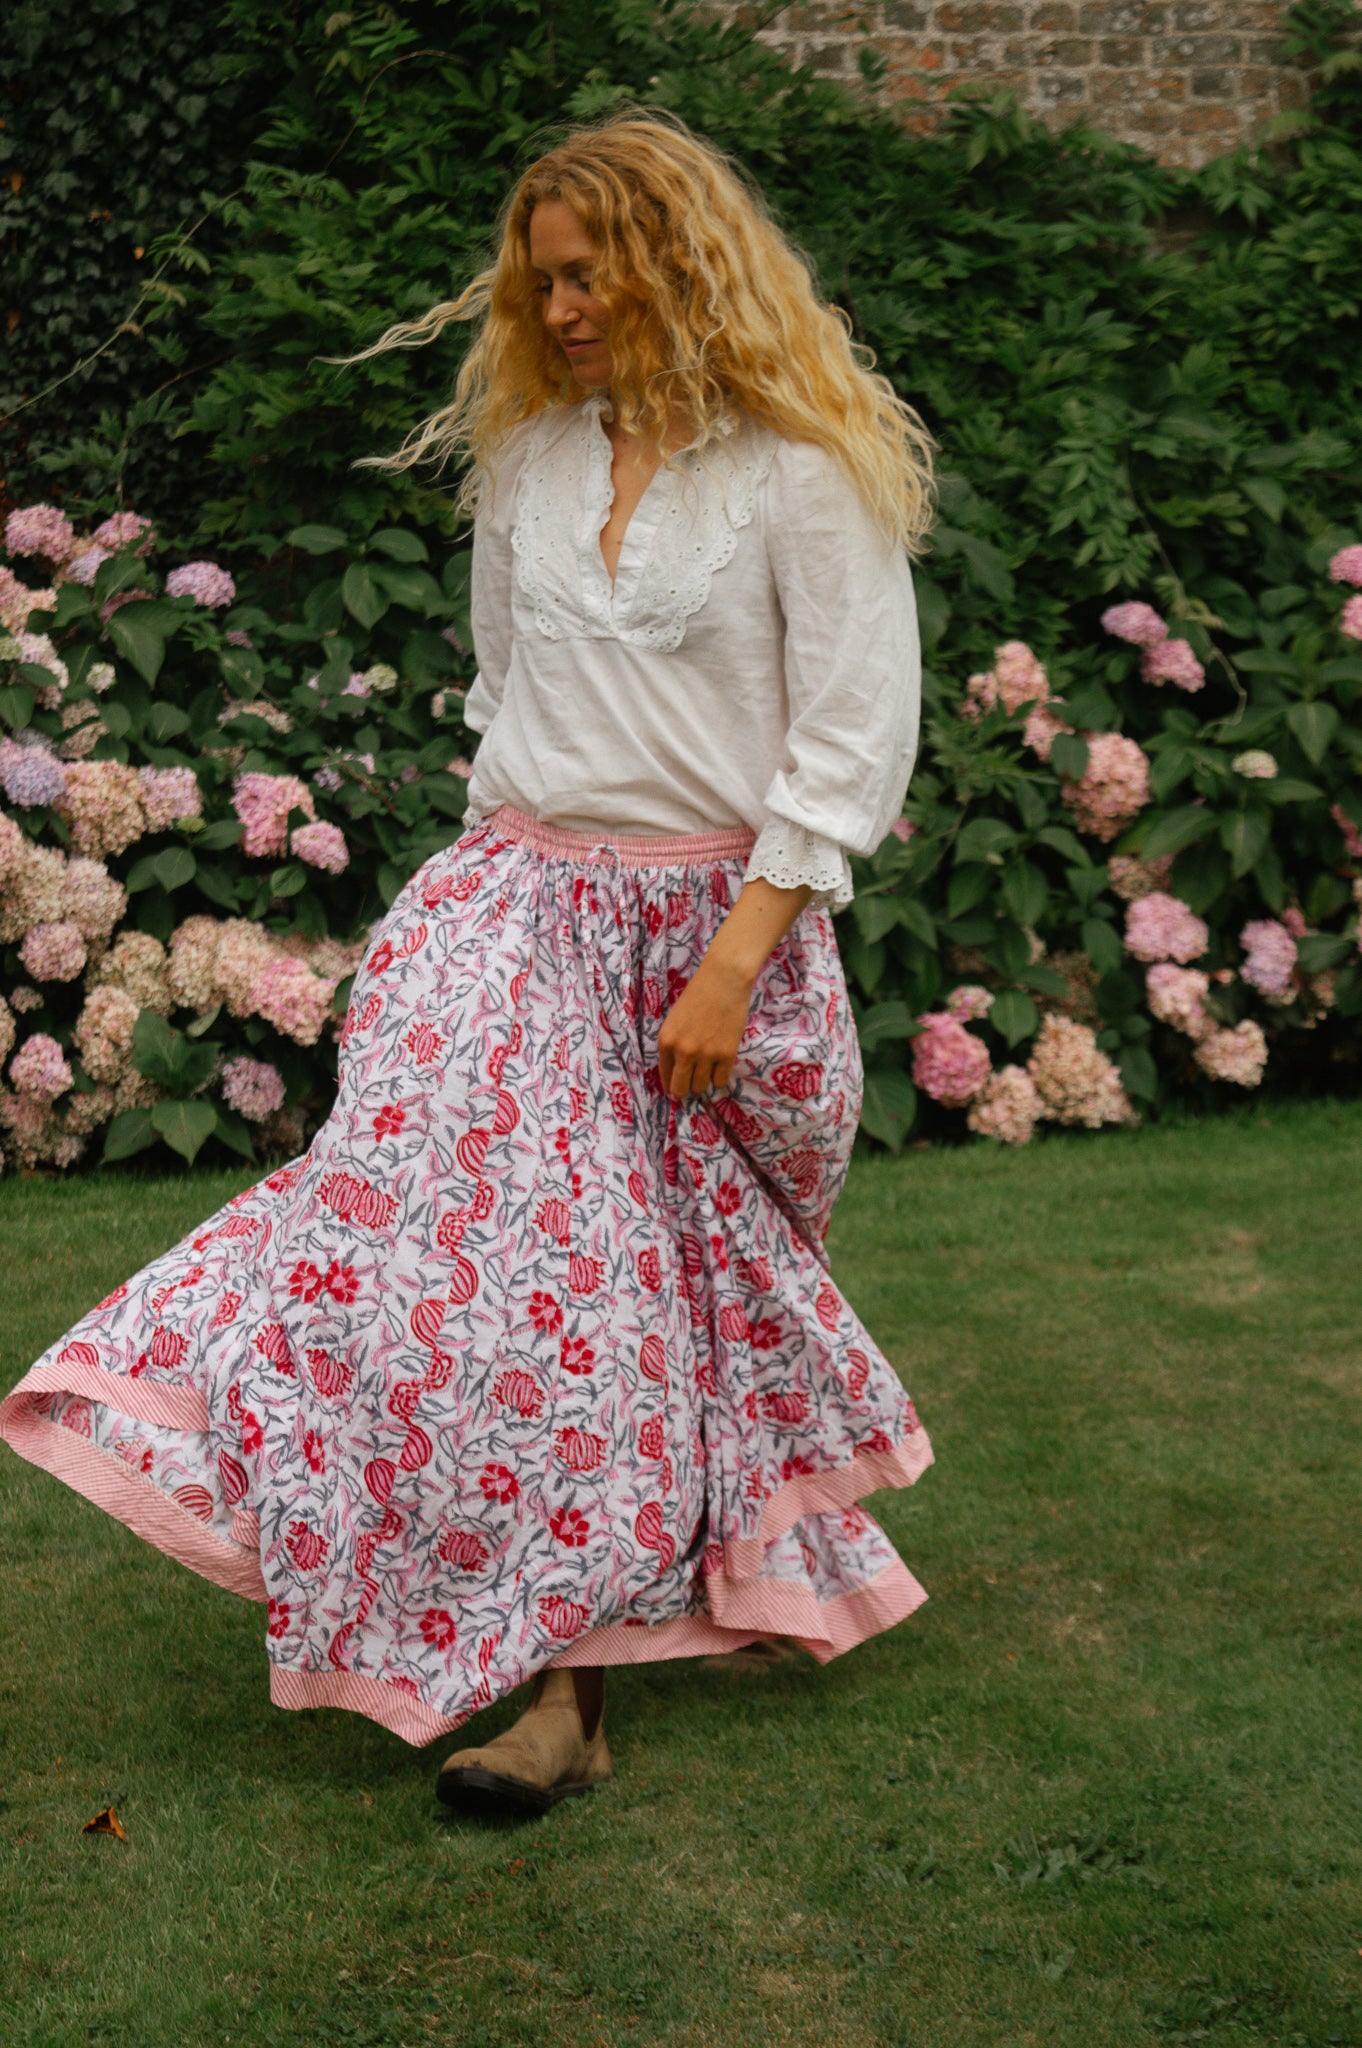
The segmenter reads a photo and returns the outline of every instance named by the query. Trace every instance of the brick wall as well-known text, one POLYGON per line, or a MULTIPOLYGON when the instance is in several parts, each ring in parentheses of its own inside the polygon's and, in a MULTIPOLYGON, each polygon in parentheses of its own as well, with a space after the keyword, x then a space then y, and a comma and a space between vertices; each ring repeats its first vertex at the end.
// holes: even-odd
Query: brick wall
POLYGON ((765 17, 762 38, 820 73, 856 78, 855 52, 867 36, 889 64, 882 92, 900 105, 910 127, 932 127, 946 93, 954 85, 996 83, 1015 90, 1026 108, 1055 127, 1081 121, 1176 164, 1196 165, 1254 139, 1273 114, 1303 104, 1306 80, 1280 53, 1280 30, 1286 7, 1277 0, 862 0, 794 0, 783 8, 733 7, 742 18, 765 17))

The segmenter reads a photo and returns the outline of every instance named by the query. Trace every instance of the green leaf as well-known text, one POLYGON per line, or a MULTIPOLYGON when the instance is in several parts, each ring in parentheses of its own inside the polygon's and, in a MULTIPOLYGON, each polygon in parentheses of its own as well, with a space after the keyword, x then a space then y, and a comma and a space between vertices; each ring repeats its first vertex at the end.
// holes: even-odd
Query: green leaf
POLYGON ((1241 479, 1240 487, 1245 495, 1253 502, 1275 523, 1280 524, 1287 500, 1285 489, 1276 481, 1262 477, 1241 479))
POLYGON ((292 529, 286 537, 288 542, 314 556, 321 556, 349 546, 347 535, 337 529, 321 525, 311 524, 292 529))
POLYGON ((117 702, 105 702, 101 708, 101 716, 106 729, 111 736, 117 739, 125 738, 131 733, 133 722, 131 713, 125 704, 117 702))
POLYGON ((404 563, 426 563, 430 556, 425 542, 416 534, 403 529, 387 528, 374 532, 369 538, 367 545, 386 555, 393 560, 404 563))
POLYGON ((156 1084, 174 1093, 188 1093, 207 1082, 216 1064, 217 1050, 213 1045, 194 1043, 150 1009, 142 1009, 134 1026, 132 1042, 133 1062, 138 1071, 156 1084))
POLYGON ((33 693, 25 684, 13 684, 0 688, 0 716, 13 731, 25 729, 31 721, 35 701, 33 693))
POLYGON ((1346 937, 1334 934, 1306 934, 1297 943, 1297 955, 1300 967, 1306 974, 1317 974, 1339 965, 1354 949, 1355 942, 1346 937))
POLYGON ((916 1089, 907 1075, 897 1070, 871 1068, 866 1071, 860 1126, 895 1153, 900 1149, 915 1119, 917 1103, 916 1089))
POLYGON ((190 723, 189 715, 177 705, 166 703, 156 703, 152 708, 147 718, 145 728, 147 735, 154 743, 163 745, 188 730, 190 723))
POLYGON ((1217 821, 1215 812, 1205 805, 1190 804, 1155 818, 1144 835, 1141 850, 1143 859, 1150 860, 1178 851, 1214 830, 1217 821))
POLYGON ((896 898, 888 896, 858 895, 852 903, 852 914, 861 933, 867 944, 874 944, 900 923, 900 905, 896 898))
POLYGON ((1310 761, 1317 766, 1322 761, 1341 722, 1339 713, 1333 705, 1319 700, 1291 704, 1286 715, 1287 723, 1310 761))
POLYGON ((373 572, 376 585, 394 602, 429 617, 443 617, 447 610, 447 602, 437 582, 426 569, 415 566, 378 566, 373 572))
POLYGON ((937 943, 936 926, 931 914, 918 897, 907 896, 900 899, 900 921, 902 926, 925 946, 935 950, 937 943))
POLYGON ((1038 1027, 1040 1019, 1038 1008, 1030 997, 1017 990, 1002 990, 995 996, 988 1014, 988 1022, 1000 1032, 1010 1048, 1032 1035, 1038 1027))
POLYGON ((290 863, 273 871, 270 877, 270 892, 273 897, 285 899, 299 894, 308 885, 308 871, 301 863, 290 863))
POLYGON ((1106 867, 1066 868, 1066 880, 1072 894, 1082 908, 1086 909, 1106 892, 1110 884, 1106 867))
POLYGON ((996 887, 998 878, 996 870, 980 862, 957 868, 951 878, 947 894, 947 914, 950 919, 957 920, 978 906, 996 887))
POLYGON ((140 604, 130 604, 119 609, 110 619, 108 630, 115 647, 129 661, 148 684, 153 686, 163 664, 166 642, 165 635, 152 623, 138 615, 146 608, 140 604))
POLYGON ((209 1103, 184 1100, 167 1100, 156 1103, 150 1111, 151 1121, 157 1134, 191 1165, 204 1143, 217 1126, 217 1111, 209 1103))
POLYGON ((1260 783, 1261 794, 1272 804, 1315 801, 1323 797, 1324 793, 1319 787, 1297 778, 1278 777, 1260 783))
POLYGON ((1076 734, 1059 734, 1053 740, 1049 759, 1051 767, 1062 777, 1071 781, 1080 781, 1088 766, 1089 752, 1086 740, 1076 734))
POLYGON ((175 847, 165 849, 153 856, 151 862, 154 878, 169 893, 193 880, 197 871, 197 864, 194 854, 187 849, 175 847))
POLYGON ((902 1040, 915 1036, 919 1028, 907 1005, 898 999, 877 1004, 864 1013, 857 1026, 859 1042, 864 1050, 886 1040, 902 1040))
POLYGON ((1048 904, 1049 890, 1045 877, 1035 865, 1024 859, 1008 864, 1002 875, 1002 895, 1008 910, 1020 925, 1035 927, 1040 921, 1048 904))
POLYGON ((1078 866, 1089 868, 1092 864, 1089 853, 1074 833, 1066 827, 1050 825, 1036 834, 1037 843, 1047 846, 1078 866))
POLYGON ((352 562, 346 569, 342 583, 342 596, 346 608, 362 626, 372 629, 389 609, 391 601, 388 595, 380 586, 374 571, 365 562, 352 562))
POLYGON ((1267 810, 1254 807, 1223 815, 1220 820, 1220 841, 1230 856, 1233 877, 1237 879, 1251 870, 1264 851, 1269 839, 1270 822, 1267 810))
POLYGON ((1080 936, 1084 950, 1099 975, 1109 974, 1120 968, 1123 957, 1123 949, 1120 937, 1113 926, 1101 919, 1089 918, 1082 921, 1080 936))
POLYGON ((156 1142, 157 1133, 147 1108, 133 1108, 122 1112, 114 1117, 106 1128, 102 1158, 104 1163, 113 1163, 145 1149, 156 1142))
POLYGON ((205 851, 220 851, 239 843, 243 829, 240 820, 233 818, 224 818, 213 822, 196 835, 196 848, 205 851))
POLYGON ((220 1002, 198 1015, 184 1028, 188 1037, 196 1039, 206 1034, 216 1022, 220 1014, 222 1006, 220 1002))
POLYGON ((968 862, 983 861, 998 857, 1015 846, 1019 836, 1015 829, 1001 820, 987 816, 969 820, 960 833, 956 842, 955 859, 957 867, 968 862))
POLYGON ((1120 1054, 1118 1064, 1122 1081, 1128 1095, 1137 1100, 1150 1101, 1156 1096, 1158 1083, 1157 1071, 1152 1057, 1144 1045, 1126 1045, 1120 1054))
POLYGON ((216 1125, 214 1135, 231 1149, 249 1161, 254 1162, 255 1154, 252 1133, 249 1126, 239 1114, 220 1103, 215 1109, 216 1125))

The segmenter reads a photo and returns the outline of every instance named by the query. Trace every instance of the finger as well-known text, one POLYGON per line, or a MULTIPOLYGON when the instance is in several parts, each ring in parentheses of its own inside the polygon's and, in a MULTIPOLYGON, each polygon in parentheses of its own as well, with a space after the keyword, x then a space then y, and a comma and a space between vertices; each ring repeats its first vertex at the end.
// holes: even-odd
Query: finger
POLYGON ((694 1063, 692 1056, 677 1056, 668 1087, 668 1093, 679 1100, 688 1092, 694 1063))
POLYGON ((694 1064, 691 1081, 691 1093, 698 1095, 704 1094, 711 1084, 713 1072, 713 1063, 710 1058, 702 1056, 697 1058, 694 1064))
POLYGON ((729 1085, 735 1061, 731 1058, 716 1062, 712 1076, 713 1086, 716 1090, 726 1089, 729 1085))
POLYGON ((658 1069, 664 1093, 670 1093, 671 1076, 675 1057, 671 1047, 659 1042, 658 1053, 658 1069))

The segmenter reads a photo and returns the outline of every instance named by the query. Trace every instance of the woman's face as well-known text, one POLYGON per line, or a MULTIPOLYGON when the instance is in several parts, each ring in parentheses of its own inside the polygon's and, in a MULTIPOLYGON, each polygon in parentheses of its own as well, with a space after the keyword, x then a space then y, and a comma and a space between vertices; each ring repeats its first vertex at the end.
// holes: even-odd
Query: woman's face
POLYGON ((575 213, 561 200, 543 200, 534 207, 529 222, 529 249, 546 329, 563 352, 573 378, 583 387, 595 389, 609 385, 612 358, 605 338, 608 319, 607 308, 591 294, 590 281, 597 250, 575 213))

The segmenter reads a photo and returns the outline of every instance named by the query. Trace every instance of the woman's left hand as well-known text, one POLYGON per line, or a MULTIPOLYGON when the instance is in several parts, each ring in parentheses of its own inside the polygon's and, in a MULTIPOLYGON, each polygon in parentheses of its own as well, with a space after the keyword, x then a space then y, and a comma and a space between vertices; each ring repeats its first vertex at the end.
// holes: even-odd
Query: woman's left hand
POLYGON ((811 891, 805 885, 785 890, 758 876, 745 883, 731 911, 712 939, 694 975, 662 1023, 658 1043, 658 1065, 664 1091, 675 1099, 728 1085, 748 1017, 756 982, 766 959, 810 899, 811 891))
POLYGON ((727 1086, 750 1010, 754 983, 741 969, 711 948, 662 1023, 658 1040, 658 1065, 664 1092, 676 1098, 727 1086))

